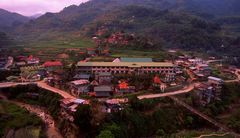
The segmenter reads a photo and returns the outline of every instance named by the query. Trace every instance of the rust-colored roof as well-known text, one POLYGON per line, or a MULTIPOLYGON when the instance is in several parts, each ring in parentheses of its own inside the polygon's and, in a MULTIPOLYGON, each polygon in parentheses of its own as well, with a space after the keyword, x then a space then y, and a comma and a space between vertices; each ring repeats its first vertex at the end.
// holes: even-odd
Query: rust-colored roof
POLYGON ((63 64, 59 61, 48 61, 44 63, 43 66, 45 67, 58 66, 62 66, 63 64))
POLYGON ((161 79, 157 76, 155 76, 153 80, 155 84, 161 84, 161 79))

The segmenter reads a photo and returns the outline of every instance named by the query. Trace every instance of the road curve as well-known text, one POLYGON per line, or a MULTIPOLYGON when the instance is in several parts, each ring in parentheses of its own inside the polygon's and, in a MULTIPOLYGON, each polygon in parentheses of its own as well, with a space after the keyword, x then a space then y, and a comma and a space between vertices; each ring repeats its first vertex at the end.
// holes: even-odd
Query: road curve
POLYGON ((77 99, 77 98, 71 95, 67 92, 56 88, 50 86, 43 82, 37 82, 37 86, 41 88, 45 89, 58 94, 60 95, 64 98, 75 99, 73 100, 77 99))
POLYGON ((187 93, 191 92, 194 88, 195 84, 192 84, 180 90, 172 92, 157 94, 151 94, 138 96, 138 99, 142 100, 143 99, 148 99, 157 98, 171 96, 181 94, 187 93))

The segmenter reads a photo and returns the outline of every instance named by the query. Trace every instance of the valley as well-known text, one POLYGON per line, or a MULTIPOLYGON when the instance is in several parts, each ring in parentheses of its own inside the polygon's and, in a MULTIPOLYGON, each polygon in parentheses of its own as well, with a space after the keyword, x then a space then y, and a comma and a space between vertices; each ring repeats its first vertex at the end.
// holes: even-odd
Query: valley
MULTIPOLYGON (((92 138, 153 137, 166 138, 170 137, 197 138, 235 138, 240 137, 240 120, 239 116, 240 94, 240 9, 240 2, 235 0, 104 0, 90 0, 77 5, 69 5, 72 1, 68 1, 68 6, 58 12, 52 13, 46 10, 44 14, 23 15, 10 11, 5 10, 0 3, 0 137, 13 138, 63 138, 92 138)), ((57 7, 49 6, 51 10, 57 7)), ((26 7, 32 8, 30 3, 26 7)))

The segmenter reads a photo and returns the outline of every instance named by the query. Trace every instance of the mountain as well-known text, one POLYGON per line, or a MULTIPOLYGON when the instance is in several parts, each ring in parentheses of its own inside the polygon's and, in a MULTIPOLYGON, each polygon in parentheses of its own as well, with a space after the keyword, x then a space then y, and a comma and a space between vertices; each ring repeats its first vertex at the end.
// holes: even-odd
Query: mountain
POLYGON ((135 6, 141 6, 147 8, 163 11, 164 10, 177 11, 175 12, 183 11, 191 13, 199 16, 208 17, 221 16, 240 15, 240 4, 239 0, 92 0, 82 4, 78 6, 74 5, 68 7, 64 9, 58 13, 47 13, 21 27, 20 30, 32 32, 39 31, 49 32, 54 31, 72 31, 81 30, 82 26, 92 22, 101 16, 104 16, 104 14, 112 12, 112 10, 118 9, 122 7, 134 5, 135 6))
POLYGON ((0 28, 6 28, 18 25, 25 23, 29 21, 29 18, 16 13, 14 13, 1 9, 0 10, 0 28))
POLYGON ((53 39, 78 37, 84 35, 91 37, 99 28, 104 27, 112 31, 125 31, 131 33, 139 34, 148 37, 154 41, 163 41, 167 46, 186 49, 190 50, 194 49, 198 50, 203 49, 213 51, 224 51, 225 49, 221 48, 221 44, 230 45, 235 39, 235 37, 240 36, 238 24, 240 13, 240 4, 239 0, 92 0, 78 6, 74 5, 64 8, 60 13, 47 13, 36 19, 30 20, 29 22, 14 28, 13 35, 30 40, 51 40, 53 39))
POLYGON ((37 14, 35 14, 29 17, 30 19, 34 19, 38 18, 44 14, 39 13, 37 14))
POLYGON ((5 33, 1 32, 0 33, 0 48, 3 48, 11 44, 12 42, 12 41, 5 33))

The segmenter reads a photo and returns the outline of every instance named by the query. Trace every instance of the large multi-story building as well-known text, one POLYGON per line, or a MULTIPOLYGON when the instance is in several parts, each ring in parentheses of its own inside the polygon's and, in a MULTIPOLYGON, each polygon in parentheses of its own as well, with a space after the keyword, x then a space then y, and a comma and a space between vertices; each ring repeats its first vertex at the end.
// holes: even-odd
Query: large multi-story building
POLYGON ((78 62, 77 67, 79 72, 94 73, 107 72, 115 74, 121 73, 120 74, 135 72, 134 73, 142 74, 143 73, 164 73, 166 74, 171 73, 175 73, 175 65, 171 63, 167 62, 78 62))

